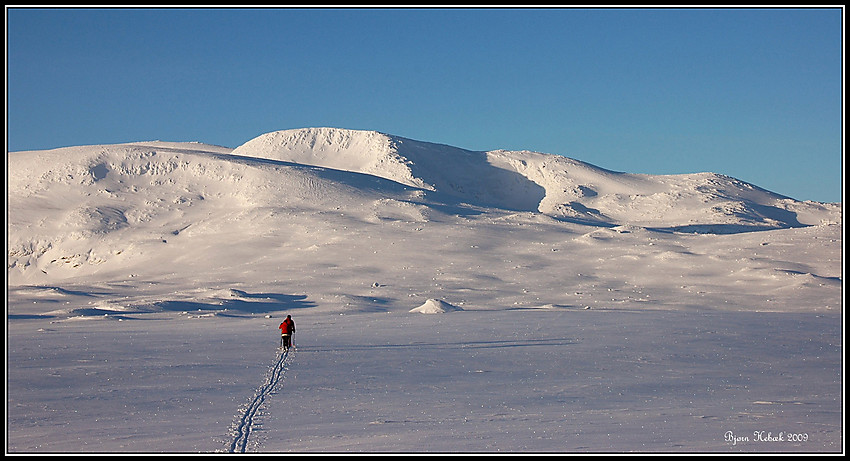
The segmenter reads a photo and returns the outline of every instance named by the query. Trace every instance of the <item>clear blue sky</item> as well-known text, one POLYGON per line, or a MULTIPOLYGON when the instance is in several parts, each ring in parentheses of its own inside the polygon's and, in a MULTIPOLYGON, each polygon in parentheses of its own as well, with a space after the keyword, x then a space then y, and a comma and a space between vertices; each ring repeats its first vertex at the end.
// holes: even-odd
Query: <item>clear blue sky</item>
POLYGON ((7 9, 7 149, 11 151, 146 140, 195 141, 234 147, 269 131, 322 126, 370 130, 475 150, 522 149, 561 154, 613 170, 632 173, 671 174, 709 171, 729 175, 798 200, 842 201, 842 133, 842 9, 246 9, 7 9))

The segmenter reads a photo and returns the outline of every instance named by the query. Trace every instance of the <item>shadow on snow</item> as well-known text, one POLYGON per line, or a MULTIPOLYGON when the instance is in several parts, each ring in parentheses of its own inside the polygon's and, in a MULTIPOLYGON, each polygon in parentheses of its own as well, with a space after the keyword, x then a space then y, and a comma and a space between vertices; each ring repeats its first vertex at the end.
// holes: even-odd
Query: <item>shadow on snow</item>
POLYGON ((298 347, 298 351, 323 352, 330 352, 343 350, 348 351, 362 351, 380 349, 417 349, 421 348, 438 349, 444 348, 451 349, 505 348, 510 347, 561 346, 573 345, 579 342, 575 339, 567 338, 553 338, 549 339, 522 339, 479 341, 447 342, 427 342, 403 344, 348 345, 337 347, 298 347))
POLYGON ((170 300, 158 302, 154 305, 165 311, 175 311, 179 312, 190 311, 215 312, 219 314, 223 311, 240 314, 263 314, 277 311, 315 307, 315 303, 311 301, 306 301, 307 295, 292 295, 277 293, 249 293, 238 290, 232 290, 233 298, 220 300, 212 302, 188 301, 180 301, 170 300))

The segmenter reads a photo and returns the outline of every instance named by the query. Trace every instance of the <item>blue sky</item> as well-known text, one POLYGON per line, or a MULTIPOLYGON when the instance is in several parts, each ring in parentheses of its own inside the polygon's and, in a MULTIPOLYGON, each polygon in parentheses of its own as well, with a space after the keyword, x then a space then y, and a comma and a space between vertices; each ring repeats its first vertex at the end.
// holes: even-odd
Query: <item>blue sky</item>
POLYGON ((238 9, 7 9, 7 149, 13 151, 146 140, 193 141, 235 147, 263 133, 285 129, 323 126, 370 130, 475 150, 523 149, 564 155, 605 168, 632 173, 672 174, 708 171, 729 175, 798 200, 842 201, 842 43, 842 10, 838 8, 800 9, 238 9))

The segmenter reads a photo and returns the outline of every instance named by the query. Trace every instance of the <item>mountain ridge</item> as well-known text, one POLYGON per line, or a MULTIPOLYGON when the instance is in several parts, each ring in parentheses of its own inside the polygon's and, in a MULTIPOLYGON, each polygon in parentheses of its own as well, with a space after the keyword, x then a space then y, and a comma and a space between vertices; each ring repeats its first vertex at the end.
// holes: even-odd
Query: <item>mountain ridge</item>
MULTIPOLYGON (((243 174, 232 172, 237 163, 251 162, 252 170, 272 167, 291 175, 317 174, 321 168, 330 183, 349 184, 349 192, 371 182, 368 177, 391 181, 443 202, 521 212, 541 213, 553 218, 600 226, 630 225, 679 231, 722 233, 804 226, 840 221, 840 205, 798 201, 721 174, 705 172, 675 175, 632 174, 609 170, 565 156, 528 151, 474 151, 446 145, 408 139, 379 132, 333 128, 305 128, 265 133, 233 149, 205 144, 155 141, 108 145, 78 146, 41 151, 14 152, 9 154, 9 191, 14 195, 30 195, 26 190, 50 187, 53 182, 69 186, 69 178, 75 178, 78 185, 85 187, 104 182, 110 172, 117 179, 116 189, 134 181, 145 187, 144 177, 156 182, 203 181, 206 174, 226 183, 243 174)), ((260 179, 244 177, 232 187, 243 192, 244 201, 258 204, 263 194, 246 191, 251 188, 283 190, 274 177, 260 179)), ((291 186, 291 193, 304 195, 302 186, 291 186)), ((300 183, 314 181, 301 178, 300 183)))
POLYGON ((446 145, 413 140, 378 132, 327 128, 307 128, 271 132, 259 136, 234 149, 233 155, 273 159, 375 175, 410 186, 448 194, 470 203, 518 211, 538 212, 557 218, 604 225, 626 224, 680 230, 722 232, 744 230, 738 226, 758 228, 797 227, 818 224, 820 218, 810 216, 830 207, 810 202, 801 202, 725 175, 707 172, 675 175, 652 175, 617 172, 564 156, 537 152, 500 150, 474 151, 446 145))
MULTIPOLYGON (((496 296, 515 268, 550 268, 556 272, 592 273, 600 260, 615 257, 618 265, 670 263, 667 255, 681 255, 678 242, 663 246, 657 242, 695 241, 693 234, 741 234, 741 240, 758 246, 772 234, 753 232, 774 230, 831 235, 841 224, 841 205, 794 201, 727 176, 711 173, 665 176, 618 173, 554 154, 500 150, 480 152, 370 132, 329 129, 263 135, 235 149, 202 144, 156 141, 8 153, 7 272, 11 284, 132 283, 141 293, 134 305, 156 306, 142 293, 166 289, 172 277, 184 277, 186 285, 212 290, 217 286, 244 283, 272 292, 288 281, 291 292, 308 292, 316 277, 330 277, 339 288, 314 295, 340 305, 374 309, 416 293, 452 285, 461 292, 480 285, 496 296), (623 242, 632 242, 652 255, 623 260, 623 242), (356 288, 391 293, 382 300, 356 288)), ((821 273, 806 266, 782 266, 793 273, 821 273)), ((588 283, 584 275, 573 275, 576 287, 588 283)))

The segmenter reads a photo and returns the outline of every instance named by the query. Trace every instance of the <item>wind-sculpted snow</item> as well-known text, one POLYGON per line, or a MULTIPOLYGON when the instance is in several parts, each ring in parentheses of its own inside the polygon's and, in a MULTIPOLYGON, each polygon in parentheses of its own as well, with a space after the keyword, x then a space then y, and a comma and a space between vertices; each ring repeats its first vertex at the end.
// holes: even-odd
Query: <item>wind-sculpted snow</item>
POLYGON ((410 310, 410 312, 413 312, 425 314, 438 314, 463 310, 458 307, 439 299, 428 299, 425 303, 418 307, 410 310))

